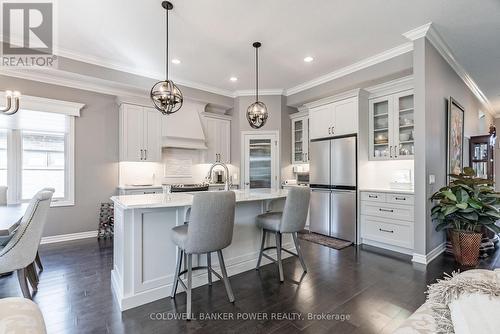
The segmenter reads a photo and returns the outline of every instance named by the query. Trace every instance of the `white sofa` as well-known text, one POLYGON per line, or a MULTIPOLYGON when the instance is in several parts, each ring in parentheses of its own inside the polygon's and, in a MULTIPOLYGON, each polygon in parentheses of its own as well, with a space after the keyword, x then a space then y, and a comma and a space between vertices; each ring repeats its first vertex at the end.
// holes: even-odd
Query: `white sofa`
MULTIPOLYGON (((426 302, 418 309, 400 326, 392 334, 430 334, 437 333, 437 328, 435 319, 431 308, 429 302, 426 302)), ((491 281, 498 280, 498 273, 494 273, 496 271, 477 269, 462 272, 460 276, 476 279, 493 280, 491 281)), ((496 310, 491 311, 500 315, 500 309, 496 310)), ((500 328, 497 329, 500 333, 500 328)))

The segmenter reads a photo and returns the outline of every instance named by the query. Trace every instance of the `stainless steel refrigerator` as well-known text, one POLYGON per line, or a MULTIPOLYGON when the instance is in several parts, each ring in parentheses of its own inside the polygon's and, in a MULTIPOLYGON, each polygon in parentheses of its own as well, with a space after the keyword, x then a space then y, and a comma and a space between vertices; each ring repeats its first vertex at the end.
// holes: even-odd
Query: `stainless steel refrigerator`
POLYGON ((310 231, 346 240, 356 242, 356 209, 357 165, 356 136, 350 136, 325 140, 314 141, 310 142, 310 186, 312 191, 310 206, 310 231))

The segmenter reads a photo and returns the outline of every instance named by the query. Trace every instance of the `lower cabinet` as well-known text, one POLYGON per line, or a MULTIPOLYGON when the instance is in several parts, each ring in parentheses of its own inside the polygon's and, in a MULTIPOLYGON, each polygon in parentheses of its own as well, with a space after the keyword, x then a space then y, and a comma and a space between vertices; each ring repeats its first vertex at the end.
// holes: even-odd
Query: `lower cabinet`
POLYGON ((361 243, 367 244, 407 254, 412 254, 414 246, 414 196, 407 194, 370 192, 362 191, 361 194, 361 243))

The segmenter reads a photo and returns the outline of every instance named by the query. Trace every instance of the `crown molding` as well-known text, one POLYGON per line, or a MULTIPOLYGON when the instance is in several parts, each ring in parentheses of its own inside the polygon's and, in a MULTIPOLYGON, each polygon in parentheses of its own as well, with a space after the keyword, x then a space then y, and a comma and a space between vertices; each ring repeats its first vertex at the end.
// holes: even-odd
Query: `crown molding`
POLYGON ((363 89, 353 89, 348 91, 347 91, 331 96, 323 98, 322 99, 307 103, 303 105, 303 108, 309 109, 332 103, 344 100, 355 97, 358 97, 366 91, 363 89))
MULTIPOLYGON (((52 99, 34 96, 25 95, 21 95, 20 100, 20 109, 27 110, 33 110, 54 113, 62 114, 70 116, 80 117, 80 111, 84 108, 85 104, 75 102, 59 100, 52 99)), ((0 96, 2 99, 6 96, 6 92, 0 92, 0 96)))
POLYGON ((421 26, 404 33, 402 35, 406 38, 412 41, 426 36, 431 28, 432 25, 432 21, 421 26))
POLYGON ((286 90, 286 96, 289 96, 339 78, 369 67, 409 52, 413 51, 413 43, 408 42, 391 49, 390 49, 347 66, 340 69, 293 87, 286 90))
POLYGON ((450 48, 431 22, 404 33, 403 36, 412 41, 423 37, 427 38, 445 60, 452 68, 476 97, 483 105, 491 117, 500 117, 500 114, 495 113, 489 100, 477 84, 463 67, 457 60, 450 48))
POLYGON ((410 90, 414 88, 414 83, 412 75, 408 76, 380 84, 365 88, 365 89, 369 94, 369 98, 375 98, 384 96, 403 91, 410 90))
MULTIPOLYGON (((286 94, 284 89, 261 89, 263 90, 259 90, 259 96, 269 96, 282 95, 286 94)), ((233 97, 251 96, 255 96, 255 90, 249 89, 247 90, 236 90, 233 95, 233 97)))

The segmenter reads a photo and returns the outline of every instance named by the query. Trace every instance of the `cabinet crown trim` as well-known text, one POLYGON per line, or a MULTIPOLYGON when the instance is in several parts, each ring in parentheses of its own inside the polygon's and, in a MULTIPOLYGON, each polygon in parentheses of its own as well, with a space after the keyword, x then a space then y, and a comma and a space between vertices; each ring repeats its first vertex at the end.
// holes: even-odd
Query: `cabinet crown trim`
POLYGON ((401 78, 380 84, 376 85, 366 88, 366 90, 369 94, 369 99, 371 99, 385 96, 408 90, 414 89, 413 76, 407 76, 401 78))
POLYGON ((307 110, 303 110, 305 111, 300 111, 289 115, 289 118, 292 120, 303 117, 307 117, 309 115, 309 111, 307 110))
POLYGON ((362 96, 362 95, 366 94, 366 91, 362 89, 354 89, 328 97, 312 102, 304 104, 305 107, 309 109, 312 108, 321 106, 332 103, 337 102, 348 99, 362 96))

